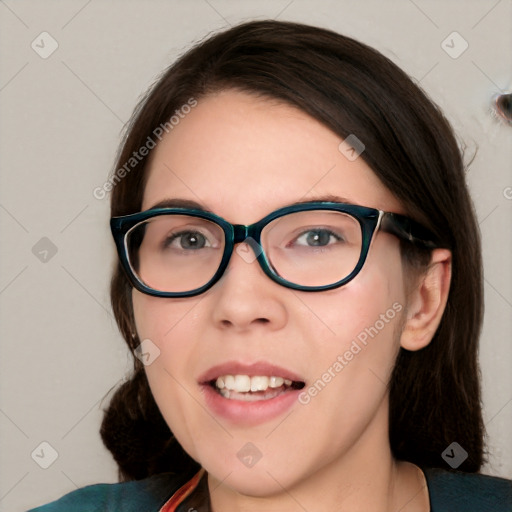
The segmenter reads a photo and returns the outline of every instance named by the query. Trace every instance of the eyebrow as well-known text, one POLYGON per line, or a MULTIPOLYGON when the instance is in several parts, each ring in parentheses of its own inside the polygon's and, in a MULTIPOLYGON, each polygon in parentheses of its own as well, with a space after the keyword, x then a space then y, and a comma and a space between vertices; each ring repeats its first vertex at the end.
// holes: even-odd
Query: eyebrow
POLYGON ((150 207, 149 209, 166 208, 180 208, 195 209, 209 212, 214 213, 209 209, 205 207, 205 206, 198 202, 193 200, 180 198, 167 198, 160 201, 150 207))
MULTIPOLYGON (((166 198, 151 206, 149 209, 166 208, 182 208, 193 209, 213 213, 212 211, 204 205, 194 200, 181 198, 166 198)), ((354 204, 359 204, 346 198, 339 196, 330 194, 317 197, 311 199, 301 200, 283 205, 282 207, 305 204, 316 202, 330 202, 354 204)))
POLYGON ((291 204, 305 204, 315 202, 331 202, 351 204, 359 204, 344 197, 336 195, 329 194, 304 200, 298 201, 291 204))

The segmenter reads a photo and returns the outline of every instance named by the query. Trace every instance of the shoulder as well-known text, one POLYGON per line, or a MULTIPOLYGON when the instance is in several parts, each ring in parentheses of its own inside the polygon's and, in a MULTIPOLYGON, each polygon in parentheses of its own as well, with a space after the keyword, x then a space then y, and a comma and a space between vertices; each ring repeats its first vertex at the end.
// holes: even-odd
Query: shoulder
POLYGON ((506 479, 473 473, 466 473, 455 471, 449 471, 436 468, 423 468, 429 491, 432 512, 465 512, 469 511, 476 512, 512 512, 512 481, 506 479))
POLYGON ((142 480, 111 484, 97 484, 78 489, 51 503, 33 509, 28 512, 91 512, 108 510, 112 512, 119 511, 128 512, 153 511, 157 512, 176 490, 187 480, 187 476, 181 476, 171 473, 163 473, 142 480))

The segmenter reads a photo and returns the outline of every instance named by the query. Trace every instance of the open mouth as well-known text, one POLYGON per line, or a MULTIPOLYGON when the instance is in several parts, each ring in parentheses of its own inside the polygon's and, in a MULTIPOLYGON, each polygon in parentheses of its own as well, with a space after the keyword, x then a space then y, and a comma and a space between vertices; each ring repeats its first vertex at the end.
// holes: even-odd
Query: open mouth
POLYGON ((209 381, 207 384, 223 397, 230 400, 251 401, 256 401, 269 400, 290 391, 302 389, 306 384, 302 381, 294 381, 277 376, 264 376, 232 375, 222 375, 213 380, 209 381))

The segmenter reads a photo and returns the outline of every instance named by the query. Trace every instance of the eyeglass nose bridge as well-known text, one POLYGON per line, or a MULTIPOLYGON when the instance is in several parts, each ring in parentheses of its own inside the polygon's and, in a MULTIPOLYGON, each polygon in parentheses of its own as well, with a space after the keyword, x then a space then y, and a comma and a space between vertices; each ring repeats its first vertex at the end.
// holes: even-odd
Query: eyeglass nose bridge
POLYGON ((256 258, 262 266, 264 271, 266 271, 265 266, 260 260, 260 256, 263 252, 260 238, 262 226, 258 223, 251 225, 233 225, 233 242, 232 251, 237 251, 239 255, 243 257, 247 261, 253 262, 256 258), (244 252, 241 248, 236 249, 236 245, 240 244, 244 243, 249 246, 252 251, 251 255, 247 257, 243 256, 244 252))
POLYGON ((254 240, 256 234, 253 229, 254 225, 242 225, 238 224, 233 226, 233 245, 235 245, 244 242, 248 238, 253 238, 254 240))
POLYGON ((227 240, 226 252, 223 266, 225 271, 235 251, 246 263, 258 262, 264 272, 267 276, 272 278, 272 272, 266 259, 265 253, 261 243, 261 232, 265 225, 260 222, 250 225, 231 225, 232 231, 231 240, 227 240), (244 243, 250 248, 247 250, 240 246, 238 248, 235 246, 244 243))
POLYGON ((231 225, 232 231, 231 240, 227 240, 227 250, 224 256, 224 260, 219 270, 219 278, 224 274, 233 256, 234 252, 247 263, 257 262, 268 278, 276 281, 276 276, 261 244, 261 232, 267 223, 260 222, 250 225, 231 225), (244 243, 250 248, 246 251, 240 244, 244 243))

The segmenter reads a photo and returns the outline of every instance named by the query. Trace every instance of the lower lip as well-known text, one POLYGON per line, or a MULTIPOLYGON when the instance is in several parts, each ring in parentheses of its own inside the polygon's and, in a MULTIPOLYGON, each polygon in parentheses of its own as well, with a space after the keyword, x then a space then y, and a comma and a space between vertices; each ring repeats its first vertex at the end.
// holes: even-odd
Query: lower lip
POLYGON ((290 389, 275 397, 267 400, 249 401, 234 400, 225 398, 210 386, 205 384, 202 389, 208 409, 214 414, 239 425, 255 425, 263 423, 273 419, 283 414, 292 407, 297 400, 301 390, 290 389))

